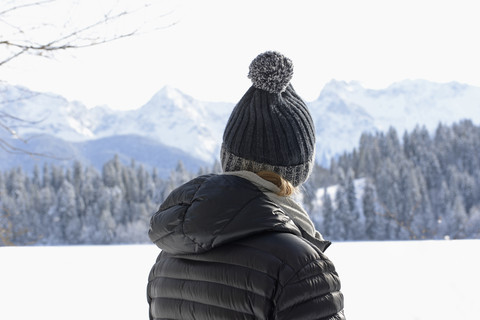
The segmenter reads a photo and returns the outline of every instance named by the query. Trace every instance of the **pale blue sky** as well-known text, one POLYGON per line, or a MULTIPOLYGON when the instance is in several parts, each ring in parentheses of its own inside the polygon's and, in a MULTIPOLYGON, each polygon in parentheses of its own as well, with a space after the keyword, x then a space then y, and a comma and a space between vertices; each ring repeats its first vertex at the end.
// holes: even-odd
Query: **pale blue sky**
POLYGON ((250 85, 247 75, 249 62, 258 54, 266 50, 278 50, 293 60, 295 71, 292 83, 303 98, 308 101, 316 99, 325 83, 332 79, 351 81, 355 80, 370 88, 383 88, 396 81, 419 78, 441 82, 457 81, 480 86, 480 45, 477 40, 480 26, 476 1, 457 0, 441 1, 412 0, 394 1, 322 0, 318 1, 248 0, 238 1, 204 0, 169 0, 164 6, 175 10, 162 22, 178 21, 177 25, 146 35, 127 39, 97 47, 58 55, 53 59, 30 57, 19 59, 2 68, 0 79, 16 84, 22 84, 35 90, 55 92, 71 99, 80 100, 89 107, 105 104, 112 108, 131 109, 139 107, 167 83, 200 100, 236 102, 250 85))

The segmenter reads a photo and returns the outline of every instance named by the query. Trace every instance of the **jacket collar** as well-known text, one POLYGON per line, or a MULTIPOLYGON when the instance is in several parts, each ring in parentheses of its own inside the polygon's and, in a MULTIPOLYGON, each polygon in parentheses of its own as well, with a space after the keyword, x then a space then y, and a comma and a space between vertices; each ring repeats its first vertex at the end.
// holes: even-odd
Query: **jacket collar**
POLYGON ((307 233, 312 237, 322 241, 324 240, 322 235, 316 229, 308 214, 299 203, 295 202, 294 196, 279 196, 278 193, 280 190, 276 185, 262 178, 253 172, 249 171, 236 171, 224 173, 241 177, 248 180, 256 186, 270 198, 274 202, 292 219, 299 229, 307 233))
MULTIPOLYGON (((204 175, 186 183, 173 191, 167 198, 151 219, 149 234, 151 240, 164 251, 175 254, 202 253, 224 244, 247 237, 266 232, 285 232, 294 234, 300 237, 304 237, 303 232, 280 207, 268 197, 256 186, 247 180, 233 175, 204 175)), ((318 248, 327 247, 319 243, 318 248)))

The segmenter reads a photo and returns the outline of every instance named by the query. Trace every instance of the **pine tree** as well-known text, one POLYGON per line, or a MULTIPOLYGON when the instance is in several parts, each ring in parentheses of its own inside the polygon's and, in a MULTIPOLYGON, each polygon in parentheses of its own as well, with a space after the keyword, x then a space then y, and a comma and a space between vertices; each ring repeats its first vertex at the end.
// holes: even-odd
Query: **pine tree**
POLYGON ((325 237, 333 239, 333 238, 338 239, 338 236, 334 234, 334 210, 331 198, 327 192, 325 187, 322 199, 323 206, 322 207, 323 225, 319 226, 319 230, 323 233, 325 237))
POLYGON ((76 198, 75 189, 73 185, 65 178, 57 194, 57 205, 56 212, 60 220, 62 232, 62 236, 63 240, 70 244, 75 244, 79 243, 79 237, 81 232, 82 226, 80 218, 77 213, 76 206, 76 198))
POLYGON ((350 212, 353 213, 357 210, 357 200, 355 188, 354 173, 352 169, 350 168, 347 173, 346 180, 346 187, 345 185, 347 200, 350 212))
POLYGON ((42 173, 42 187, 52 186, 51 180, 52 180, 50 173, 50 171, 47 163, 44 163, 42 173))
POLYGON ((33 174, 32 183, 39 187, 41 186, 40 172, 39 168, 37 164, 34 165, 33 174))
POLYGON ((454 200, 449 213, 445 219, 448 226, 449 233, 446 235, 453 239, 461 239, 466 237, 466 222, 468 221, 468 217, 463 204, 463 200, 460 196, 456 196, 454 200))
POLYGON ((348 218, 348 230, 349 236, 347 237, 351 240, 357 239, 365 232, 363 231, 364 227, 363 222, 360 218, 360 213, 357 206, 357 197, 355 187, 355 175, 353 170, 350 167, 347 172, 345 189, 348 206, 349 213, 348 218))
POLYGON ((388 239, 398 239, 399 234, 398 233, 401 226, 397 216, 399 211, 398 206, 398 201, 397 201, 399 193, 398 186, 398 180, 399 173, 397 165, 389 159, 387 157, 381 164, 380 168, 378 169, 376 179, 374 183, 378 201, 380 206, 379 212, 388 222, 385 223, 385 237, 388 239))
POLYGON ((398 224, 397 237, 401 239, 414 239, 418 237, 413 230, 412 225, 413 219, 420 205, 421 200, 421 196, 414 168, 410 162, 403 160, 399 166, 399 175, 397 185, 398 185, 397 206, 396 218, 398 224))
POLYGON ((115 155, 113 159, 104 164, 103 168, 102 169, 102 174, 103 184, 107 187, 121 186, 121 164, 118 155, 115 155))
POLYGON ((379 221, 375 206, 375 192, 373 186, 368 179, 365 184, 363 196, 362 195, 363 212, 365 219, 365 233, 364 237, 368 240, 383 240, 382 234, 379 229, 379 221))
POLYGON ((335 213, 335 218, 333 226, 333 234, 336 239, 345 240, 350 240, 352 224, 351 225, 350 212, 346 192, 343 186, 338 185, 335 195, 335 202, 336 206, 335 213))
POLYGON ((480 205, 472 207, 468 215, 468 219, 465 225, 465 233, 467 238, 480 239, 480 205))
POLYGON ((54 165, 52 165, 51 168, 51 183, 53 187, 57 192, 59 188, 60 188, 65 178, 64 172, 62 168, 58 166, 54 165))
POLYGON ((357 174, 371 177, 375 177, 377 168, 380 162, 380 152, 377 140, 377 138, 372 135, 368 133, 363 133, 360 138, 359 155, 358 173, 357 174))
POLYGON ((440 123, 437 128, 435 132, 434 140, 435 152, 437 156, 441 170, 444 175, 449 165, 455 162, 455 155, 453 151, 453 142, 455 139, 454 134, 451 128, 440 123))

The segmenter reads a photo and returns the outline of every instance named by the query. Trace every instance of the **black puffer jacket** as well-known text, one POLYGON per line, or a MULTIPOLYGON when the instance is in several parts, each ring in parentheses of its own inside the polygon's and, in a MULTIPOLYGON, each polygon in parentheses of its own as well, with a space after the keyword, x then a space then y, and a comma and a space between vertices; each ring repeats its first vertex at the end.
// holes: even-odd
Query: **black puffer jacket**
POLYGON ((298 228, 286 214, 261 191, 248 180, 232 175, 208 175, 199 177, 174 190, 151 219, 150 239, 162 250, 150 273, 147 291, 150 308, 150 319, 203 319, 207 320, 226 319, 343 319, 343 297, 340 291, 340 281, 332 263, 323 253, 330 243, 312 238, 298 228))

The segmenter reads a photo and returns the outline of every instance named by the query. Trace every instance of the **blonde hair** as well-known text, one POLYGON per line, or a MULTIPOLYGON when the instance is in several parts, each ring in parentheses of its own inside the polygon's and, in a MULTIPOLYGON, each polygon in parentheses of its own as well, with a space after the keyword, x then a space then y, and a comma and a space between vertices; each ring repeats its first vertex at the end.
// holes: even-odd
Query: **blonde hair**
POLYGON ((296 189, 290 182, 286 180, 278 174, 274 172, 270 171, 261 171, 256 173, 259 176, 265 180, 266 180, 274 184, 280 189, 277 193, 277 195, 282 196, 289 196, 295 193, 296 189))

